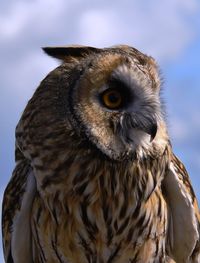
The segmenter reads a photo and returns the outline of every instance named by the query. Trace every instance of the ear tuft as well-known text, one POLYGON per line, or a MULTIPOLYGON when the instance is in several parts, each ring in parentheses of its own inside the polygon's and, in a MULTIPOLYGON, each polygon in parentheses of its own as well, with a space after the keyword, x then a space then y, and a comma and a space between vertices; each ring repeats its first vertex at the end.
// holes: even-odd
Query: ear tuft
POLYGON ((79 59, 95 53, 100 53, 101 51, 102 50, 97 48, 85 46, 61 46, 59 47, 44 47, 42 48, 45 53, 53 57, 64 61, 68 61, 72 58, 76 58, 79 59))

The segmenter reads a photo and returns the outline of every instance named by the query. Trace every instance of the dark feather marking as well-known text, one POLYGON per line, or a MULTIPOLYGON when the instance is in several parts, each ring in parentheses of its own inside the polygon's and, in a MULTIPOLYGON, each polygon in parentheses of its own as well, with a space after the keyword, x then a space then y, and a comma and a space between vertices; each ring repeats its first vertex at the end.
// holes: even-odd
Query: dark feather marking
POLYGON ((132 219, 136 219, 138 216, 140 212, 141 204, 139 201, 132 215, 132 219))
POLYGON ((122 219, 124 218, 128 207, 128 189, 127 191, 126 187, 124 187, 124 192, 123 190, 124 197, 124 201, 122 206, 120 210, 119 218, 122 219))
POLYGON ((47 168, 43 165, 39 165, 35 164, 34 167, 36 170, 41 171, 45 171, 47 168))
POLYGON ((63 170, 65 170, 69 169, 69 167, 73 164, 74 160, 74 157, 72 156, 68 156, 67 160, 65 160, 62 164, 58 164, 60 165, 54 169, 54 171, 56 174, 63 170))
POLYGON ((129 230, 128 234, 126 239, 128 243, 132 240, 133 233, 134 231, 134 227, 131 227, 129 230))
POLYGON ((130 259, 129 258, 130 263, 134 263, 138 262, 137 258, 139 253, 139 250, 138 250, 135 255, 134 258, 130 259))
POLYGON ((119 243, 117 247, 116 247, 114 251, 110 256, 107 262, 108 263, 112 263, 113 259, 115 259, 118 253, 121 248, 121 243, 119 243))
POLYGON ((162 205, 160 196, 157 194, 158 200, 158 209, 157 214, 159 217, 161 221, 162 218, 162 205))
POLYGON ((72 183, 73 183, 74 186, 77 184, 81 182, 85 179, 86 175, 84 170, 85 169, 80 169, 80 171, 84 171, 84 172, 78 172, 75 176, 72 183))
POLYGON ((135 227, 139 229, 142 228, 143 223, 145 219, 145 214, 143 214, 139 219, 135 226, 135 227))
MULTIPOLYGON (((104 190, 104 176, 102 174, 99 178, 100 186, 101 189, 104 190)), ((104 192, 104 191, 103 190, 103 192, 104 192)))
POLYGON ((36 239, 35 241, 37 246, 39 246, 39 250, 41 253, 40 252, 43 261, 46 262, 46 258, 44 252, 40 243, 39 237, 36 224, 37 223, 33 222, 34 223, 34 227, 37 241, 36 239))
POLYGON ((122 222, 122 224, 119 228, 116 234, 119 235, 122 233, 127 226, 130 219, 130 217, 127 217, 124 222, 123 224, 122 222))
POLYGON ((114 225, 115 232, 116 231, 118 231, 118 224, 117 220, 115 220, 114 225))
POLYGON ((13 258, 11 252, 10 250, 7 261, 5 262, 8 263, 14 263, 13 258))
POLYGON ((79 195, 82 195, 88 184, 87 180, 86 182, 85 182, 81 185, 75 188, 75 192, 79 195))
POLYGON ((80 243, 84 249, 85 255, 89 263, 91 263, 91 258, 93 254, 93 252, 89 245, 80 233, 78 233, 79 239, 80 239, 80 243))
POLYGON ((159 250, 159 239, 156 239, 156 244, 155 257, 157 257, 159 250))
POLYGON ((149 224, 148 232, 146 236, 148 237, 146 238, 150 238, 153 225, 153 224, 152 220, 149 224))
POLYGON ((112 193, 114 196, 116 186, 117 184, 116 180, 115 171, 113 167, 112 168, 110 172, 111 180, 111 187, 112 193))
POLYGON ((72 158, 74 157, 69 158, 61 164, 56 168, 54 168, 54 173, 49 175, 50 176, 47 176, 43 179, 41 188, 44 189, 51 184, 59 184, 60 182, 60 180, 59 173, 65 169, 69 169, 69 168, 72 164, 74 159, 72 158))
POLYGON ((136 179, 134 175, 132 175, 132 179, 131 183, 132 189, 134 189, 136 185, 136 179))
MULTIPOLYGON (((52 214, 55 221, 56 225, 58 225, 58 222, 56 210, 53 208, 52 210, 52 214)), ((55 206, 54 205, 54 207, 55 207, 55 206)))
POLYGON ((145 231, 150 221, 151 218, 150 214, 149 216, 146 220, 146 221, 139 230, 138 234, 139 236, 143 233, 144 229, 145 231))
POLYGON ((87 213, 87 208, 88 204, 85 200, 81 205, 80 208, 81 206, 81 217, 85 226, 86 226, 86 228, 91 240, 95 240, 95 236, 98 231, 98 229, 95 223, 92 223, 89 219, 87 213))
POLYGON ((51 244, 54 251, 56 255, 58 260, 59 260, 60 263, 64 263, 63 262, 57 250, 57 244, 52 240, 51 239, 51 244))
POLYGON ((111 243, 113 236, 113 231, 111 225, 107 225, 107 245, 109 246, 111 243))
POLYGON ((107 222, 108 218, 109 205, 108 207, 107 203, 104 203, 103 208, 103 214, 105 222, 107 222))
POLYGON ((43 210, 41 206, 40 205, 38 209, 37 210, 36 219, 37 225, 39 223, 40 217, 43 210))
MULTIPOLYGON (((153 187, 149 194, 147 195, 146 200, 148 200, 150 196, 151 196, 155 189, 157 185, 157 180, 156 176, 153 176, 152 174, 153 182, 153 187)), ((153 166, 153 165, 152 164, 152 166, 153 166)))

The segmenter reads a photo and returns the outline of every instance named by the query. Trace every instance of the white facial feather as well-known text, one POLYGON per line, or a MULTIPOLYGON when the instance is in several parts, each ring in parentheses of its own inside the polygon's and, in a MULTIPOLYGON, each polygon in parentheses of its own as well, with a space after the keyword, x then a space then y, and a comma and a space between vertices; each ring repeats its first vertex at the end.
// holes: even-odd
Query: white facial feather
MULTIPOLYGON (((152 81, 147 74, 146 74, 135 64, 131 60, 131 66, 127 66, 126 64, 122 64, 115 69, 112 74, 112 77, 120 80, 133 90, 134 94, 135 94, 134 103, 130 105, 130 110, 137 114, 143 115, 147 116, 152 114, 151 109, 148 105, 149 101, 156 107, 156 111, 154 114, 156 119, 158 123, 162 122, 161 109, 159 97, 159 92, 152 89, 152 81)), ((138 156, 143 157, 152 144, 150 135, 141 130, 136 129, 132 129, 129 133, 133 133, 134 140, 131 145, 132 148, 135 149, 137 148, 138 156)), ((166 144, 166 140, 164 143, 166 144)))
POLYGON ((133 91, 135 95, 135 101, 133 105, 135 113, 138 110, 142 110, 141 106, 146 100, 151 101, 157 105, 158 110, 156 113, 159 117, 160 115, 160 111, 159 113, 160 107, 159 92, 155 90, 152 89, 152 80, 148 77, 150 76, 144 73, 140 68, 132 62, 131 61, 131 65, 129 67, 125 64, 123 64, 118 67, 113 71, 112 76, 114 78, 116 78, 120 80, 133 90, 133 91))

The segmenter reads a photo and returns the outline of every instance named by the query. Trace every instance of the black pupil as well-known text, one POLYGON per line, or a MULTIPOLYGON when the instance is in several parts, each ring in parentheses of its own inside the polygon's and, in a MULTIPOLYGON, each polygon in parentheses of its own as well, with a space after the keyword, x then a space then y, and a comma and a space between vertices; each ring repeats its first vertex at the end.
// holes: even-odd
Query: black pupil
POLYGON ((114 103, 118 102, 119 98, 119 94, 114 92, 113 92, 111 93, 110 93, 108 97, 109 97, 109 101, 112 103, 114 103))

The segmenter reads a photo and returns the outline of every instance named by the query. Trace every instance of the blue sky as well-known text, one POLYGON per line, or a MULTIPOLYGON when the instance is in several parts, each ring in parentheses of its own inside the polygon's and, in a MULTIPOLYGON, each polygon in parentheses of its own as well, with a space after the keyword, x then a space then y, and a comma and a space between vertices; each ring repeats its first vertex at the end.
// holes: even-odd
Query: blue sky
MULTIPOLYGON (((112 0, 108 1, 76 0, 29 0, 8 0, 0 2, 0 64, 1 68, 0 75, 1 86, 0 91, 0 106, 1 116, 0 139, 0 192, 2 200, 2 193, 11 175, 14 165, 14 129, 27 102, 40 82, 51 69, 58 65, 56 61, 44 55, 40 48, 43 46, 73 44, 82 44, 100 47, 110 46, 116 44, 128 44, 156 58, 160 65, 164 81, 163 90, 163 95, 167 108, 168 124, 174 150, 184 163, 189 173, 198 198, 200 200, 200 94, 200 4, 199 0, 153 0, 149 1, 139 0, 112 0)), ((0 253, 0 262, 4 261, 0 253)))

